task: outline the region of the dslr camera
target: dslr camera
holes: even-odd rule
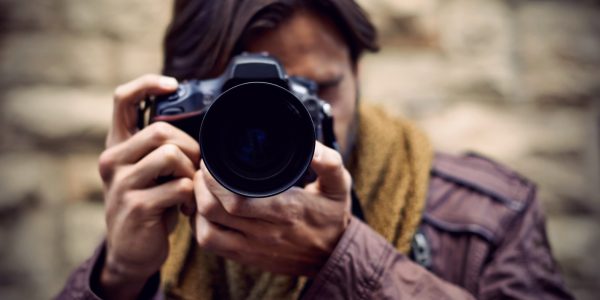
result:
[[[317,140],[337,150],[330,105],[317,97],[317,85],[308,79],[297,77],[288,77],[282,65],[273,57],[265,53],[257,54],[244,53],[233,58],[222,75],[211,79],[186,81],[180,84],[176,92],[147,100],[140,109],[140,120],[149,119],[147,123],[165,121],[183,130],[199,142],[203,160],[208,170],[221,185],[234,193],[251,198],[268,197],[282,192],[295,185],[301,186],[313,180],[314,176],[309,167]]]

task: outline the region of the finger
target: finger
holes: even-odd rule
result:
[[[179,178],[167,182],[147,189],[129,191],[127,195],[129,198],[131,204],[142,206],[145,210],[158,214],[162,214],[167,209],[179,205],[194,206],[194,192],[193,181],[189,178]]]
[[[195,198],[190,202],[181,203],[183,204],[180,207],[180,212],[189,217],[194,215],[196,211],[196,205]]]
[[[192,179],[194,175],[195,169],[194,165],[190,159],[176,146],[172,144],[166,144],[153,151],[137,163],[129,168],[127,172],[120,172],[115,176],[124,176],[120,178],[116,178],[117,181],[125,182],[124,185],[129,188],[144,188],[155,185],[158,179],[166,177],[172,177],[176,178],[185,177]]]
[[[206,188],[221,204],[228,214],[235,216],[258,219],[268,222],[281,222],[284,218],[280,213],[286,205],[282,204],[285,199],[281,194],[274,197],[258,198],[254,199],[246,198],[231,192],[222,186],[212,175],[208,170],[202,159],[200,170]]]
[[[120,86],[115,89],[114,95],[113,122],[107,140],[107,148],[128,139],[136,130],[137,118],[137,108],[140,102],[149,95],[159,95],[175,91],[178,85],[176,79],[169,77],[152,74],[148,74]]]
[[[316,142],[315,149],[315,153],[311,162],[311,166],[317,175],[317,187],[320,192],[329,198],[335,200],[345,200],[351,185],[351,178],[348,172],[344,167],[342,158],[339,152],[325,146],[319,142]]]
[[[222,256],[233,259],[239,258],[243,249],[247,248],[248,243],[243,235],[237,231],[225,229],[217,224],[210,221],[205,218],[200,214],[196,214],[195,223],[196,240],[199,246]]]
[[[145,128],[126,141],[104,151],[100,157],[100,172],[103,178],[109,178],[114,171],[119,165],[130,164],[134,164],[149,153],[159,147],[166,144],[173,144],[180,148],[188,158],[192,161],[195,166],[197,165],[200,157],[200,148],[198,143],[186,133],[170,124],[163,122],[156,122]]]
[[[229,214],[218,199],[211,193],[207,185],[202,171],[197,171],[196,175],[194,178],[194,188],[197,210],[197,212],[210,221],[239,231],[244,233],[255,234],[263,229],[266,224],[263,220]],[[247,199],[241,201],[252,201]]]

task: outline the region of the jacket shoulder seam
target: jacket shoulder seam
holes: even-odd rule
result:
[[[437,153],[431,172],[431,176],[441,178],[456,185],[461,186],[480,193],[487,196],[491,199],[505,205],[509,208],[516,211],[521,211],[526,207],[530,191],[535,186],[531,182],[515,172],[505,169],[497,163],[478,154],[470,153],[465,156],[454,156]],[[488,170],[483,169],[483,163]]]
[[[431,171],[432,179],[428,201],[429,202],[423,215],[423,222],[433,227],[446,232],[474,234],[495,245],[499,245],[504,238],[504,234],[519,216],[527,209],[535,192],[535,186],[526,179],[504,167],[488,159],[472,154],[465,156],[452,156],[445,154],[436,154],[436,158]],[[467,208],[473,206],[488,207],[483,211],[497,211],[493,207],[499,204],[506,208],[488,216],[496,221],[487,222],[467,211],[462,219],[456,212],[444,208],[444,203],[449,203],[455,211],[457,205]],[[436,194],[430,191],[438,187],[445,192]],[[497,203],[492,205],[490,201]]]

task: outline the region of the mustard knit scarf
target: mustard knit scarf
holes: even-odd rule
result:
[[[359,112],[358,138],[348,167],[353,177],[355,188],[362,205],[366,221],[371,227],[394,245],[402,253],[408,252],[412,237],[419,223],[424,205],[428,184],[432,153],[429,143],[424,134],[412,124],[404,120],[390,118],[382,110],[365,105],[360,105]],[[170,254],[161,271],[163,288],[168,299],[293,299],[297,298],[305,282],[305,278],[272,274],[255,268],[238,264],[199,249],[194,242],[188,220],[182,217],[177,228],[170,238]]]

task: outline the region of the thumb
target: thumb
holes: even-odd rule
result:
[[[342,201],[346,199],[350,193],[351,181],[351,177],[348,171],[344,167],[342,158],[339,152],[325,146],[319,142],[316,142],[315,151],[311,165],[312,168],[317,175],[317,189],[328,198]]]

